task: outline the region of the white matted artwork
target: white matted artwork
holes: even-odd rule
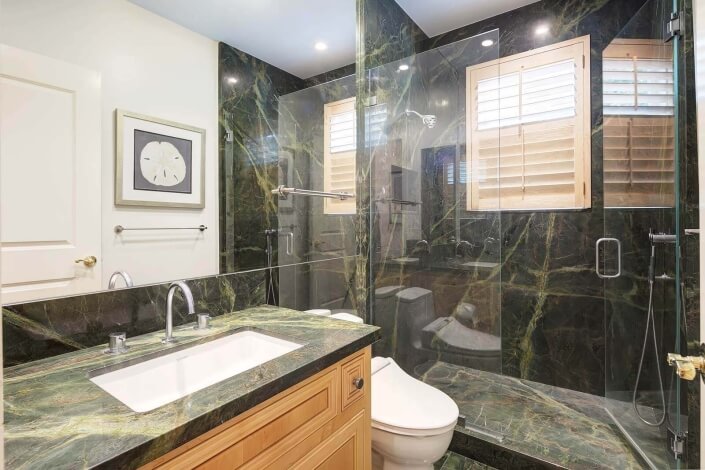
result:
[[[116,205],[156,207],[197,208],[204,208],[205,180],[205,130],[187,125],[116,109],[116,178],[115,183]]]

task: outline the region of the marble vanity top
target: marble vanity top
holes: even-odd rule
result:
[[[6,470],[31,469],[136,468],[206,432],[379,339],[379,328],[317,316],[278,307],[262,306],[220,316],[212,320],[212,328],[203,332],[194,331],[193,324],[175,328],[175,334],[181,341],[175,345],[164,346],[160,341],[163,330],[129,339],[130,351],[117,357],[104,354],[105,345],[95,347],[5,369],[5,418],[4,441]],[[149,412],[138,414],[89,381],[89,371],[115,364],[169,347],[183,347],[184,343],[201,341],[237,328],[251,328],[290,339],[305,346],[292,352]]]

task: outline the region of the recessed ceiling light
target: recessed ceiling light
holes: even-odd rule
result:
[[[231,84],[236,84],[238,81],[238,79],[234,77],[229,77],[228,79],[227,77],[227,82]]]
[[[314,48],[319,51],[323,51],[327,49],[328,48],[327,44],[321,41],[319,41],[315,43]]]
[[[481,45],[485,47],[489,47],[493,45],[494,43],[494,41],[490,39],[486,39],[481,42]]]
[[[400,64],[398,68],[399,71],[405,71],[409,70],[409,65],[405,64]]]
[[[545,24],[540,24],[542,25],[537,26],[535,30],[535,34],[538,35],[544,35],[548,33],[549,31],[549,26]]]

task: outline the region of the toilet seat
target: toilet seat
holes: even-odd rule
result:
[[[374,357],[372,361],[372,385],[371,389],[372,413],[372,423],[373,427],[396,434],[412,436],[427,436],[441,434],[455,428],[459,412],[457,405],[450,397],[441,391],[412,377],[405,372],[390,358]]]
[[[433,429],[416,429],[402,428],[388,425],[372,420],[372,428],[398,435],[419,437],[439,435],[454,429],[456,425],[456,421],[443,428]]]

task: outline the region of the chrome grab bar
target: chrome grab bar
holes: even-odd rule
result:
[[[344,192],[334,192],[318,191],[305,189],[286,187],[281,184],[278,188],[271,190],[271,194],[278,194],[282,198],[286,199],[289,194],[299,194],[303,195],[337,199],[344,200],[355,197],[355,194]]]
[[[620,240],[613,238],[601,238],[597,240],[595,247],[596,253],[596,262],[595,266],[596,270],[596,274],[603,279],[612,279],[617,278],[621,276],[622,268],[622,248]],[[607,275],[600,272],[600,259],[599,252],[600,254],[599,246],[604,242],[616,242],[618,251],[617,256],[617,272],[612,275]]]
[[[139,231],[162,230],[199,230],[202,232],[206,230],[208,226],[202,225],[195,227],[147,227],[131,228],[125,227],[121,225],[116,225],[114,228],[115,233],[119,234],[125,231]]]

